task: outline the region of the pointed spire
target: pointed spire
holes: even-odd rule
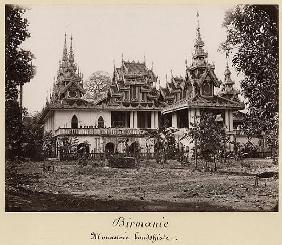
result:
[[[199,13],[197,10],[197,16],[196,14],[197,20],[197,25],[196,32],[197,30],[196,38],[194,46],[195,47],[193,56],[193,60],[200,58],[200,60],[207,58],[208,54],[204,51],[204,43],[201,36],[200,29],[199,17]]]
[[[235,83],[235,82],[231,80],[231,72],[229,68],[228,61],[228,55],[226,55],[226,68],[224,73],[225,77],[224,80],[224,84],[229,85],[234,85]]]
[[[204,45],[204,44],[201,38],[200,29],[199,17],[199,13],[197,10],[197,16],[196,14],[197,18],[197,39],[196,44]]]
[[[73,52],[72,43],[73,38],[71,34],[70,42],[71,40],[70,47],[69,58],[69,62],[72,63],[74,62],[74,56]]]
[[[65,61],[67,61],[67,49],[66,36],[66,32],[65,34],[64,45],[63,52],[63,56],[62,60]]]
[[[144,64],[146,64],[146,57],[144,52]]]

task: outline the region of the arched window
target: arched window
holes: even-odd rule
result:
[[[104,120],[102,116],[100,116],[98,120],[98,128],[104,128]]]
[[[71,123],[71,128],[75,129],[78,128],[78,119],[76,115],[75,114],[72,118]]]

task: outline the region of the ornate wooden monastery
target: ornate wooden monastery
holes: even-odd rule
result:
[[[65,136],[76,136],[81,143],[87,141],[90,145],[90,150],[95,152],[114,151],[124,152],[125,144],[133,144],[137,141],[141,147],[141,151],[153,152],[154,146],[154,139],[148,139],[146,131],[158,129],[161,121],[168,121],[167,127],[182,128],[190,128],[196,120],[200,120],[201,110],[211,110],[218,114],[221,119],[225,124],[227,132],[233,137],[233,113],[245,107],[238,97],[238,91],[233,88],[234,83],[231,79],[231,74],[227,64],[223,85],[215,74],[215,66],[207,61],[208,54],[204,49],[204,43],[201,37],[199,23],[198,25],[194,52],[191,65],[186,64],[185,77],[178,77],[172,76],[171,81],[166,83],[165,87],[156,88],[158,78],[151,69],[147,68],[145,62],[126,61],[122,58],[121,67],[114,67],[112,82],[106,94],[94,103],[84,98],[85,92],[83,85],[83,76],[80,72],[75,62],[71,39],[69,54],[67,50],[66,35],[64,44],[62,60],[60,62],[56,80],[53,86],[53,92],[42,113],[41,117],[46,132],[51,131],[57,138],[57,146],[60,146],[60,139]],[[215,96],[215,88],[222,86],[219,93]]]

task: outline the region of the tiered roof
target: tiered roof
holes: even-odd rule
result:
[[[154,73],[152,69],[148,69],[145,62],[125,61],[122,58],[121,67],[118,68],[114,67],[114,71],[112,83],[109,90],[108,96],[107,105],[111,106],[115,105],[121,107],[136,107],[140,109],[158,108],[158,97],[159,93],[156,88],[156,84],[158,79]]]
[[[230,72],[228,64],[227,62],[225,73],[224,72],[225,77],[223,85],[221,91],[219,92],[220,96],[236,101],[239,101],[238,95],[239,93],[239,91],[232,86],[236,83],[231,79],[231,70]]]
[[[204,42],[201,37],[199,21],[198,21],[196,38],[194,46],[194,51],[192,57],[192,62],[189,67],[186,60],[186,71],[185,78],[181,77],[175,77],[172,75],[170,82],[167,82],[166,87],[160,89],[161,95],[166,102],[166,106],[163,110],[164,114],[170,112],[173,110],[179,110],[185,108],[194,107],[209,108],[213,107],[218,108],[226,108],[243,109],[244,106],[236,97],[228,95],[233,91],[231,88],[229,68],[225,73],[225,81],[224,86],[225,88],[223,93],[219,95],[214,95],[214,87],[220,87],[222,82],[216,77],[214,64],[209,63],[207,59],[209,54],[204,49]]]
[[[74,61],[74,54],[72,46],[72,36],[70,40],[71,41],[69,55],[67,51],[66,37],[65,33],[65,37],[62,60],[59,63],[59,68],[57,74],[57,78],[53,85],[53,91],[50,100],[50,104],[62,103],[74,104],[73,103],[79,104],[83,104],[88,103],[82,99],[85,92],[83,85],[83,81],[82,83],[83,75],[79,71]]]

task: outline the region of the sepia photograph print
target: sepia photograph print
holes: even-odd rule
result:
[[[278,5],[80,5],[21,5],[5,4],[5,212],[278,212],[279,193],[278,134],[279,40],[278,36],[279,10]]]

